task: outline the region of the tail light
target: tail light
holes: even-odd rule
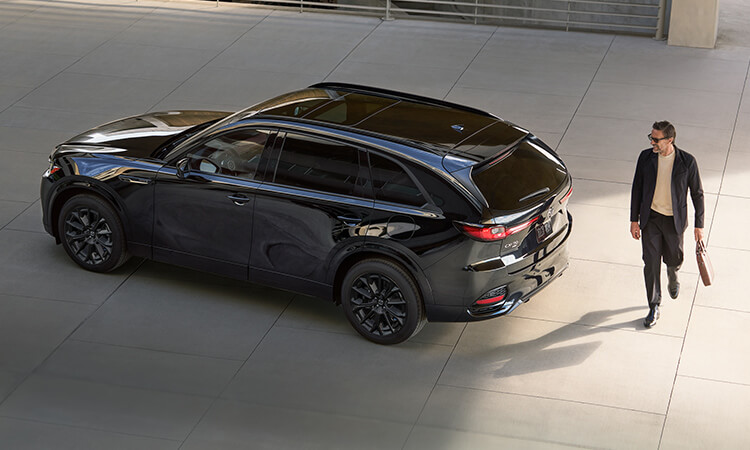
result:
[[[559,201],[560,204],[563,204],[568,201],[568,200],[572,193],[572,186],[571,186],[568,191],[563,198],[562,197]]]
[[[492,225],[493,226],[481,226],[465,224],[459,224],[459,226],[464,233],[473,238],[482,241],[495,241],[500,240],[529,228],[533,224],[539,220],[538,216],[520,224],[509,227]]]

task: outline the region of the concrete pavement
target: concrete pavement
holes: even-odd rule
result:
[[[388,22],[357,16],[265,10],[243,5],[184,2],[108,0],[20,1],[0,2],[0,447],[16,449],[269,449],[660,448],[748,448],[750,444],[750,307],[745,281],[750,265],[750,37],[734,14],[714,50],[671,47],[650,38],[399,20]],[[319,300],[136,259],[110,275],[92,274],[78,268],[42,229],[37,187],[54,145],[92,126],[128,115],[173,108],[237,110],[273,95],[326,80],[373,84],[481,107],[531,129],[561,153],[576,180],[569,207],[574,215],[570,270],[559,280],[509,317],[473,324],[428,324],[416,338],[396,347],[379,347],[358,337],[337,307]],[[628,236],[629,189],[638,152],[647,146],[651,122],[666,119],[676,124],[679,145],[697,156],[706,192],[708,245],[717,274],[716,284],[707,289],[700,284],[688,230],[680,299],[665,299],[661,319],[651,331],[641,327],[646,311],[639,243]]]

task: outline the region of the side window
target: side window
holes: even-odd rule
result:
[[[269,131],[250,129],[238,129],[217,136],[195,147],[188,155],[190,159],[189,165],[191,170],[212,173],[216,173],[229,176],[253,179],[258,169],[264,147],[269,135]]]
[[[425,205],[427,202],[419,188],[403,168],[395,162],[389,159],[373,153],[369,154],[370,159],[372,183],[375,197],[378,200],[420,207]]]
[[[339,194],[350,195],[358,194],[357,183],[359,171],[359,149],[345,144],[300,134],[288,133],[283,144],[273,181],[280,184]]]

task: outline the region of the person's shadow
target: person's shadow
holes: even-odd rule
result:
[[[495,347],[491,351],[493,355],[489,360],[495,360],[499,367],[493,371],[496,378],[501,378],[579,365],[591,356],[601,345],[601,341],[568,344],[564,346],[565,342],[578,340],[596,334],[631,328],[638,329],[643,328],[642,319],[598,326],[613,316],[637,310],[644,309],[639,307],[630,307],[617,310],[605,310],[595,311],[585,314],[575,323],[567,324],[533,340]]]

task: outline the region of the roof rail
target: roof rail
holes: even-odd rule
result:
[[[452,108],[492,118],[500,119],[497,115],[475,108],[438,99],[432,98],[391,90],[369,86],[360,85],[348,83],[330,82],[324,82],[309,86],[309,88],[326,89],[335,89],[354,92],[370,94],[382,97],[387,97],[421,103]]]

